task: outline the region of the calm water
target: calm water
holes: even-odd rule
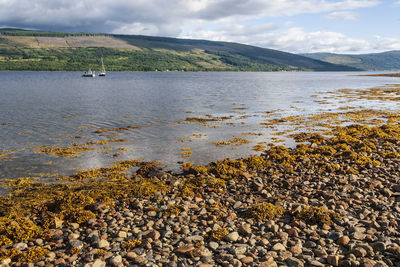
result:
[[[328,105],[318,104],[311,95],[317,94],[323,97],[323,92],[345,88],[365,88],[392,83],[398,83],[398,79],[383,77],[361,77],[349,76],[354,73],[214,73],[109,73],[107,77],[83,78],[76,72],[0,72],[0,153],[5,150],[9,151],[9,159],[0,159],[0,179],[29,176],[41,176],[45,179],[58,174],[73,174],[76,170],[105,166],[116,160],[135,159],[159,160],[168,169],[177,169],[179,161],[190,161],[198,164],[228,157],[239,157],[256,153],[250,149],[260,141],[272,141],[269,130],[261,127],[259,123],[269,117],[265,112],[278,110],[280,115],[293,114],[305,114],[338,107],[346,104]],[[91,151],[82,153],[80,157],[72,158],[59,158],[48,155],[35,153],[39,146],[67,146],[75,142],[81,143],[110,139],[106,134],[121,134],[117,138],[126,139],[125,143],[113,143],[96,147]],[[262,133],[262,136],[246,136],[252,143],[241,146],[233,150],[231,146],[225,147],[216,147],[211,142],[229,139],[244,132]],[[208,128],[198,123],[176,123],[188,117],[203,117],[208,114],[214,116],[232,116],[231,120],[210,123]],[[139,126],[143,128],[117,132],[110,132],[102,134],[94,133],[95,129],[104,128],[110,129],[128,126]],[[181,148],[189,147],[193,153],[189,158],[183,159],[179,153]],[[368,107],[368,103],[359,103]],[[119,157],[113,157],[118,151]]]

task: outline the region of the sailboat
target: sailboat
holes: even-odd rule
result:
[[[89,70],[84,72],[85,73],[81,76],[84,77],[95,77],[95,72],[93,71],[89,68]]]
[[[101,57],[102,69],[99,74],[99,76],[106,76],[106,73],[103,61],[103,57]]]

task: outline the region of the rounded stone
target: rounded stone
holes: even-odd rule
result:
[[[350,242],[350,238],[348,236],[345,235],[341,237],[335,242],[339,245],[346,245]]]
[[[238,232],[232,232],[226,236],[225,237],[226,240],[230,242],[236,242],[239,238],[239,236]]]

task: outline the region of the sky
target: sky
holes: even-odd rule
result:
[[[237,42],[295,53],[329,52],[354,54],[400,50],[400,0],[288,0],[84,0],[0,0],[0,27],[12,27],[29,29],[77,32],[132,34]]]

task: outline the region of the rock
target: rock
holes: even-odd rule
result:
[[[290,252],[296,255],[298,255],[302,254],[302,248],[298,245],[294,245],[296,246],[292,246],[290,249]]]
[[[288,233],[284,232],[279,232],[279,234],[278,234],[280,238],[283,242],[287,241],[289,236]]]
[[[147,263],[149,261],[144,257],[141,256],[137,257],[133,260],[134,262],[135,263],[139,265],[143,265]]]
[[[246,223],[242,223],[244,224],[240,225],[239,230],[239,232],[243,235],[250,235],[252,232],[251,225]]]
[[[209,248],[213,250],[214,252],[219,246],[220,245],[216,242],[210,241],[208,244]]]
[[[0,262],[1,266],[7,267],[5,266],[7,266],[11,263],[11,259],[9,258],[7,258],[5,259]]]
[[[294,237],[299,237],[299,233],[298,232],[295,228],[290,228],[288,232],[289,236]]]
[[[342,257],[338,255],[329,255],[326,260],[327,260],[328,263],[334,266],[339,266],[339,262]]]
[[[118,233],[118,237],[122,238],[126,238],[127,236],[127,232],[123,231],[121,231]]]
[[[147,237],[149,237],[153,239],[154,240],[159,240],[160,236],[160,234],[157,230],[154,230],[150,231],[147,235]]]
[[[280,252],[279,250],[279,255],[277,259],[278,261],[282,261],[282,262],[291,257],[292,257],[292,253],[290,251],[282,250]]]
[[[361,258],[365,257],[367,255],[367,251],[363,248],[362,247],[358,247],[354,249],[350,252],[356,256],[356,257]]]
[[[83,247],[83,242],[79,240],[71,240],[69,243],[72,248],[82,249]]]
[[[122,256],[120,255],[113,257],[110,262],[112,266],[113,265],[114,266],[118,266],[122,264]]]
[[[43,243],[44,242],[43,239],[39,238],[35,240],[35,244],[39,246],[41,246]]]
[[[343,236],[338,239],[337,238],[336,244],[340,245],[344,246],[342,245],[346,245],[350,242],[350,238],[347,236],[345,235]]]
[[[236,202],[235,203],[233,207],[235,209],[241,208],[240,207],[242,204],[242,202],[238,201]]]
[[[106,267],[106,263],[100,259],[96,259],[92,265],[90,266],[93,267]]]
[[[352,260],[348,260],[348,259],[346,260],[341,260],[339,264],[339,267],[352,267]],[[353,266],[359,266],[359,264],[355,265]]]
[[[366,267],[375,267],[373,266],[377,263],[374,260],[370,259],[362,259],[360,263],[361,266]]]
[[[377,263],[373,266],[376,267],[388,267],[388,266],[385,262],[381,261],[377,261],[379,262],[375,262]]]
[[[248,256],[243,258],[240,260],[244,265],[246,265],[252,263],[254,260],[252,257]]]
[[[365,244],[360,244],[356,246],[362,248],[367,252],[367,255],[372,257],[376,255],[375,254],[373,248],[367,243],[363,243]]]
[[[325,249],[323,248],[319,248],[321,249],[315,249],[314,252],[315,256],[318,257],[323,257],[327,255],[327,253]]]
[[[304,263],[300,260],[294,257],[288,257],[290,258],[286,259],[286,264],[287,262],[288,266],[301,267],[305,266],[304,265]]]
[[[107,240],[103,239],[99,241],[98,244],[98,248],[105,248],[110,246],[110,244]]]
[[[193,235],[195,236],[190,236],[185,239],[188,242],[200,242],[204,241],[204,237],[199,235]]]
[[[56,258],[56,254],[53,252],[51,251],[47,253],[46,257],[49,259],[50,259],[50,261],[54,260]]]
[[[128,259],[131,260],[132,260],[136,258],[137,256],[137,254],[135,252],[131,251],[129,252],[124,256]]]
[[[69,224],[72,228],[73,229],[75,230],[79,228],[79,224],[77,223],[71,223]]]
[[[185,254],[187,254],[193,251],[196,248],[192,245],[184,245],[186,246],[182,246],[177,249],[176,248],[176,253]]]
[[[229,234],[225,236],[225,240],[231,242],[235,242],[239,239],[239,235],[238,232],[233,232],[229,233]]]
[[[245,246],[237,246],[239,247],[234,247],[229,250],[232,251],[232,254],[236,255],[236,256],[245,254],[247,250],[247,247]]]
[[[393,192],[388,188],[384,188],[382,191],[382,193],[386,196],[390,198],[392,196]]]
[[[276,243],[272,248],[273,251],[282,251],[286,250],[285,246],[284,245],[280,243]]]
[[[54,221],[52,222],[54,227],[57,228],[63,227],[62,226],[64,222],[64,221],[58,218],[59,217],[54,217]]]
[[[383,242],[376,242],[371,245],[374,251],[377,252],[384,252],[386,249],[386,244]]]
[[[149,211],[147,214],[148,216],[153,217],[157,215],[157,212],[152,210],[153,211]]]
[[[24,250],[28,248],[28,245],[25,243],[22,242],[14,244],[13,248],[14,247],[16,249],[20,250]]]
[[[364,240],[366,235],[364,233],[358,232],[354,232],[353,234],[353,238],[359,240]]]
[[[323,267],[326,266],[322,263],[316,260],[314,260],[310,262],[310,265],[313,266],[319,267]]]
[[[400,246],[393,246],[395,247],[390,247],[386,249],[386,251],[393,254],[397,256],[400,256]]]
[[[58,258],[58,259],[54,261],[54,264],[57,266],[61,265],[65,265],[65,260],[62,258]]]
[[[261,267],[278,267],[278,266],[274,259],[272,258],[274,257],[268,257],[267,261],[261,262],[260,263],[258,266]]]

